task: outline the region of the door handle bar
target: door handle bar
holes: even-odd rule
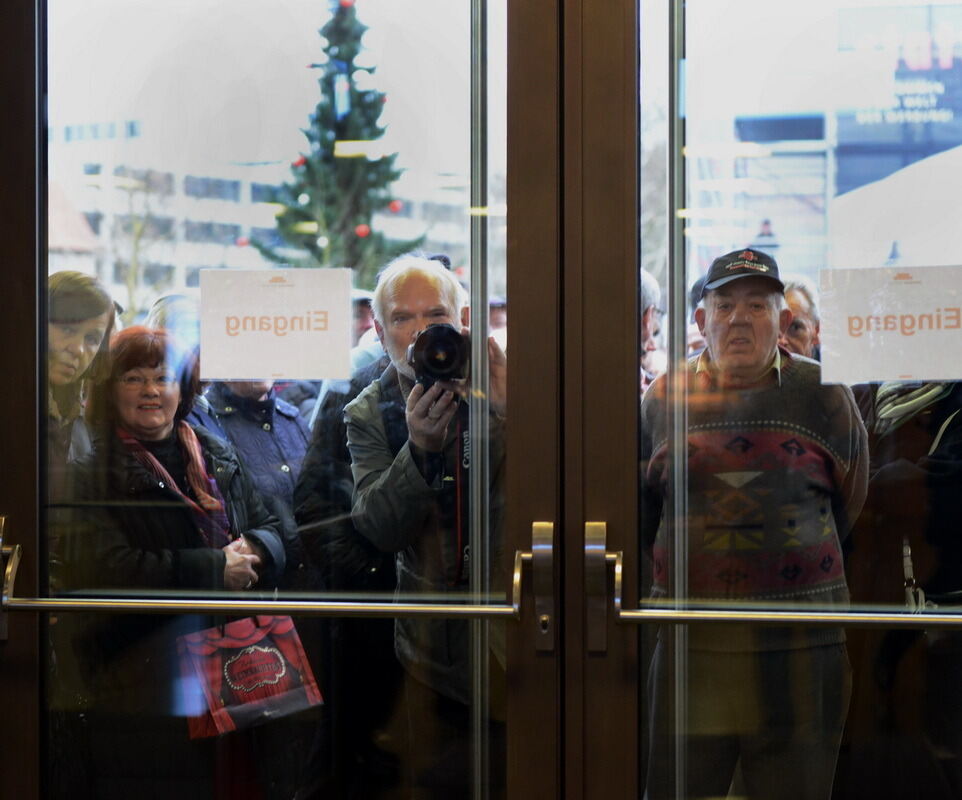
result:
[[[206,613],[240,615],[272,615],[378,617],[426,617],[480,619],[505,618],[521,619],[523,564],[532,564],[536,592],[550,585],[553,568],[553,522],[534,522],[532,534],[533,547],[531,552],[514,551],[510,604],[462,603],[336,602],[332,601],[184,599],[70,598],[61,597],[29,598],[14,596],[14,586],[21,555],[21,545],[3,546],[2,539],[5,518],[0,515],[0,552],[6,561],[0,598],[0,626],[7,611],[52,612],[92,612],[177,614],[182,613]],[[541,649],[550,633],[553,642],[553,596],[546,597],[536,593],[536,609],[542,610],[537,619],[537,646]]]
[[[5,516],[0,515],[0,565],[3,569],[3,579],[0,588],[0,641],[6,641],[8,637],[8,631],[7,620],[4,608],[8,595],[8,587],[12,587],[21,556],[20,546],[3,546],[3,537],[6,520]]]
[[[916,629],[927,628],[962,628],[962,607],[949,611],[932,612],[892,611],[848,611],[753,608],[724,609],[716,608],[693,608],[690,601],[668,599],[649,601],[642,607],[627,609],[623,608],[624,551],[608,552],[605,548],[606,522],[589,522],[585,527],[586,587],[598,587],[607,594],[607,566],[613,567],[612,608],[615,619],[622,623],[644,624],[649,623],[747,623],[773,625],[803,625],[807,627],[882,627]],[[590,618],[587,626],[590,652],[603,652],[606,648],[606,604],[601,604],[602,616],[598,616],[599,604],[589,597],[587,607]]]
[[[912,629],[945,628],[962,628],[962,612],[929,612],[897,611],[887,612],[865,611],[820,611],[721,609],[697,608],[663,608],[655,606],[620,611],[618,621],[629,623],[742,623],[815,627],[903,628]],[[662,601],[670,604],[675,601]]]

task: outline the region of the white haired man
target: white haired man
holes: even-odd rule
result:
[[[646,391],[656,376],[654,369],[657,365],[652,363],[654,359],[653,355],[658,349],[657,338],[659,331],[662,312],[661,305],[661,291],[657,281],[652,274],[644,269],[640,270],[640,310],[641,314],[640,339],[641,352],[640,356],[640,386],[642,394]]]
[[[774,258],[746,248],[717,258],[709,270],[695,318],[707,348],[688,363],[688,518],[682,526],[670,514],[666,380],[656,379],[642,403],[642,537],[652,559],[654,597],[672,597],[676,531],[684,529],[689,599],[711,603],[834,607],[848,603],[841,545],[865,500],[868,460],[865,430],[848,387],[821,384],[819,365],[777,346],[791,320]],[[726,796],[739,761],[748,797],[811,800],[830,797],[851,682],[842,629],[713,625],[689,629],[686,787],[692,797]],[[647,796],[653,800],[674,796],[672,748],[676,740],[671,711],[671,636],[660,632],[649,676],[651,739]]]
[[[779,338],[779,344],[789,351],[819,361],[820,331],[820,319],[817,301],[817,293],[813,285],[807,278],[797,276],[786,278],[784,296],[792,315],[792,320],[787,329]]]
[[[389,264],[380,274],[372,302],[377,333],[392,361],[388,369],[344,409],[355,486],[352,518],[357,531],[382,551],[395,553],[399,595],[408,598],[419,593],[467,592],[470,571],[468,477],[471,466],[471,442],[462,384],[439,381],[425,388],[408,362],[407,351],[419,333],[432,324],[467,325],[466,295],[454,276],[440,261],[408,254]],[[395,651],[405,672],[406,703],[411,727],[409,762],[414,783],[425,797],[457,797],[469,795],[471,669],[468,622],[458,620],[402,618],[395,622]],[[492,482],[489,504],[493,554],[500,551],[501,494],[506,386],[506,358],[493,338],[488,340],[490,425],[489,462]],[[504,759],[492,758],[492,767],[502,767]],[[493,731],[496,742],[504,731]]]

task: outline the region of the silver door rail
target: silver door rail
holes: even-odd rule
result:
[[[786,625],[803,625],[807,627],[878,627],[915,629],[934,628],[962,628],[962,605],[955,611],[924,612],[900,611],[859,611],[748,609],[693,608],[689,599],[669,599],[650,601],[646,606],[630,609],[623,608],[624,552],[604,552],[605,522],[586,524],[586,572],[599,569],[599,547],[604,554],[604,567],[612,566],[614,574],[612,608],[617,622],[638,624],[659,623],[675,624],[706,623]],[[586,585],[598,585],[598,580],[590,582],[586,574]]]
[[[510,604],[468,603],[343,602],[323,601],[200,599],[167,599],[35,597],[30,598],[16,597],[14,593],[15,580],[22,553],[20,545],[2,546],[4,517],[0,515],[0,553],[5,561],[0,599],[0,630],[3,625],[6,612],[18,611],[35,612],[90,612],[170,614],[187,613],[204,613],[238,615],[255,615],[260,614],[301,616],[408,617],[464,618],[469,619],[520,618],[522,590],[521,585],[523,564],[531,563],[534,571],[553,571],[552,543],[553,539],[553,523],[534,523],[533,528],[533,552],[515,551]],[[537,636],[544,637],[545,622],[536,618]],[[544,580],[535,580],[536,587],[544,587]]]

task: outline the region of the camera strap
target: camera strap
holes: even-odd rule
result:
[[[449,443],[440,457],[441,491],[437,496],[437,536],[442,579],[451,587],[466,584],[470,573],[468,539],[469,501],[468,482],[470,472],[469,405],[461,400],[455,416],[456,441]],[[378,406],[391,452],[395,457],[408,440],[408,429],[405,415],[404,390],[399,376],[392,364],[377,381],[380,387],[380,398]]]
[[[467,582],[470,569],[470,554],[468,542],[469,500],[468,484],[471,466],[467,403],[460,402],[456,415],[455,459],[453,481],[454,485],[452,493],[445,492],[446,499],[442,501],[442,523],[446,529],[451,531],[456,563],[453,578],[448,582],[453,586],[463,585]]]

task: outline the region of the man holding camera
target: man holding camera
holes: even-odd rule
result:
[[[467,375],[453,364],[468,353],[450,338],[467,335],[466,295],[454,275],[439,261],[407,254],[390,263],[380,274],[373,301],[376,330],[391,360],[390,366],[344,410],[355,485],[352,517],[356,530],[382,551],[395,553],[399,597],[409,601],[419,594],[445,594],[467,591],[470,571],[468,488],[471,454],[464,380],[434,380],[423,372],[433,359],[438,375]],[[428,796],[464,796],[470,773],[470,726],[471,672],[468,623],[462,620],[399,618],[395,624],[395,649],[406,675],[406,700],[411,728],[413,782]],[[489,338],[490,436],[488,446],[491,481],[489,513],[495,555],[500,549],[503,459],[503,431],[506,402],[506,357],[498,345]],[[424,346],[424,337],[435,343],[423,359],[410,356]]]
[[[774,258],[749,248],[716,258],[710,267],[695,317],[707,349],[688,362],[687,433],[688,513],[684,522],[671,516],[670,451],[666,378],[657,378],[642,403],[642,534],[653,564],[653,597],[677,596],[673,561],[679,554],[687,563],[687,600],[758,607],[844,607],[849,601],[840,545],[860,511],[866,495],[868,455],[865,430],[848,387],[822,384],[818,362],[793,354],[776,344],[792,320]],[[672,752],[681,732],[686,742],[686,790],[692,797],[726,796],[739,762],[748,798],[829,799],[851,684],[842,628],[771,627],[746,625],[691,626],[688,630],[687,717],[683,731],[676,731],[672,707],[672,629],[661,630],[649,674],[651,741],[647,796],[653,800],[675,796]],[[684,532],[680,549],[674,538]]]

